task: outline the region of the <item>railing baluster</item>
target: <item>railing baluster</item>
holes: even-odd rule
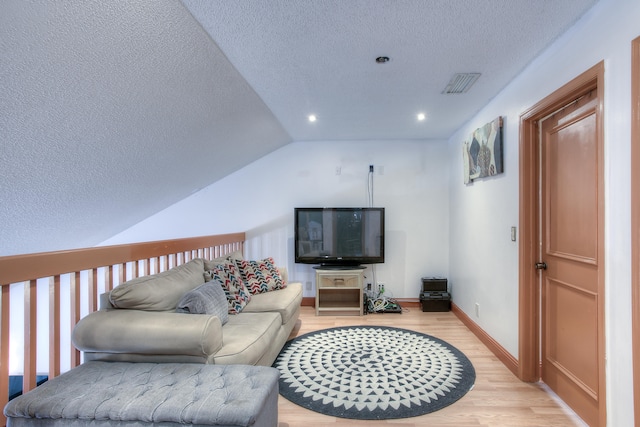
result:
[[[144,259],[141,261],[143,265],[143,276],[147,276],[151,274],[150,271],[150,263],[149,259]]]
[[[88,292],[87,297],[89,301],[88,308],[89,313],[96,311],[98,306],[98,272],[96,268],[88,270],[88,277],[87,290]]]
[[[81,276],[80,272],[76,272],[70,275],[70,331],[72,332],[75,325],[81,318]],[[80,362],[80,352],[71,343],[71,353],[70,351],[71,358],[70,363],[71,367],[79,366]]]
[[[131,264],[131,279],[139,277],[139,260],[135,260],[129,264]]]
[[[114,286],[114,282],[115,278],[114,273],[114,266],[110,265],[107,270],[105,277],[105,291],[107,292],[112,290]]]
[[[118,265],[118,274],[117,281],[118,282],[114,283],[114,288],[115,287],[122,283],[126,280],[126,263],[123,263]]]
[[[61,358],[60,353],[61,348],[60,341],[60,324],[61,308],[60,310],[61,279],[60,275],[56,275],[50,282],[49,293],[49,372],[48,374],[50,379],[60,375]],[[79,273],[77,273],[78,280]]]
[[[37,345],[37,280],[33,279],[28,282],[24,283],[24,357],[23,392],[26,392],[36,387]]]

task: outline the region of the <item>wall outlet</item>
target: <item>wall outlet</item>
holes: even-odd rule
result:
[[[385,284],[380,282],[378,284],[378,290],[379,294],[383,294],[385,291]]]
[[[479,317],[479,303],[475,303],[475,316],[478,317]]]
[[[305,284],[305,289],[309,291],[312,289],[312,285],[310,281],[307,281]]]

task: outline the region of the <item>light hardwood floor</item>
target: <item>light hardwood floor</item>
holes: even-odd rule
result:
[[[306,409],[292,403],[280,396],[279,401],[279,427],[314,427],[329,426],[334,427],[347,426],[352,427],[376,425],[410,427],[414,426],[451,427],[485,426],[489,427],[520,426],[584,426],[581,420],[560,401],[546,391],[543,385],[523,383],[508,370],[463,324],[452,312],[422,312],[419,307],[405,309],[402,314],[371,314],[363,316],[315,316],[314,308],[304,306],[298,324],[292,333],[291,337],[326,328],[356,325],[377,325],[404,328],[431,335],[449,342],[463,352],[472,362],[476,371],[476,380],[474,388],[456,403],[439,411],[418,417],[380,421],[362,421],[343,419],[323,415]]]

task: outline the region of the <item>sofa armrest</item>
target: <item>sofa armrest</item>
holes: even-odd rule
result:
[[[190,314],[167,312],[151,312],[136,310],[115,309],[96,311],[81,319],[75,327],[72,336],[72,341],[77,350],[89,352],[147,354],[156,355],[188,355],[208,358],[222,347],[222,326],[218,317],[210,315]]]

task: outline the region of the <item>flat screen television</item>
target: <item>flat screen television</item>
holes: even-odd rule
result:
[[[294,208],[295,236],[295,263],[318,264],[324,267],[335,267],[339,268],[354,267],[364,264],[384,263],[385,257],[385,209],[380,207],[358,208],[352,208],[330,207],[330,208]]]

